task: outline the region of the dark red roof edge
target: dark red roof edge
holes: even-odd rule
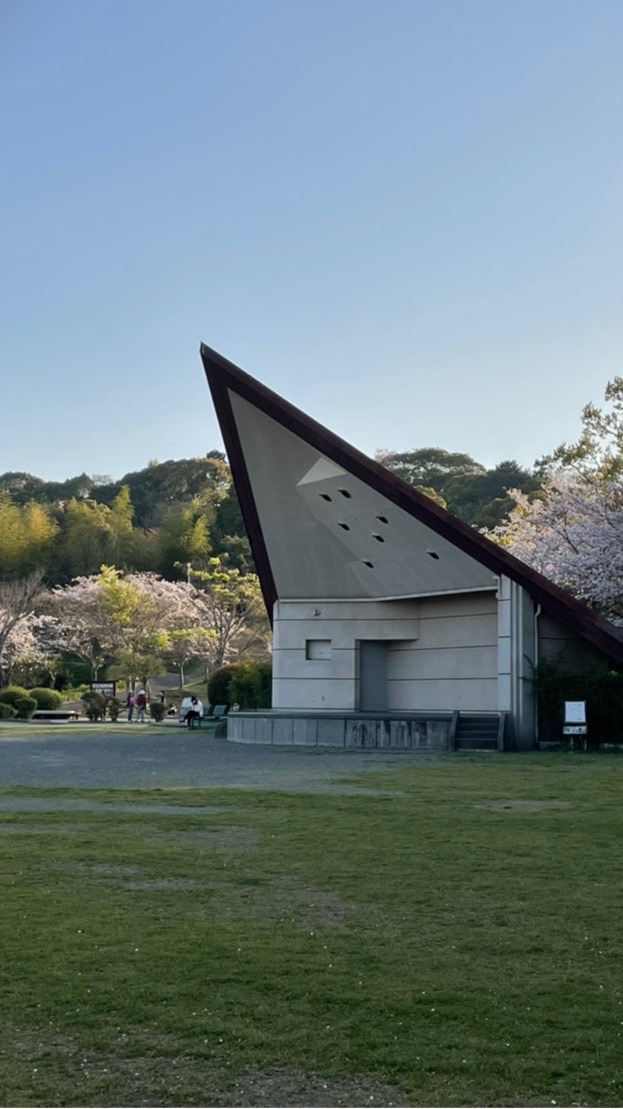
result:
[[[615,626],[523,562],[327,429],[206,345],[201,343],[200,352],[224,441],[264,596],[270,616],[277,593],[234,417],[227,391],[233,391],[371,487],[378,493],[498,575],[505,575],[520,585],[553,616],[574,629],[595,646],[616,660],[623,662],[623,635]]]
[[[202,345],[201,352],[207,377],[223,438],[245,525],[248,535],[269,619],[272,625],[274,603],[277,599],[277,592],[247,469],[235,419],[232,411],[228,383],[224,375],[219,372],[214,373],[208,368],[207,359],[205,355],[206,348]]]

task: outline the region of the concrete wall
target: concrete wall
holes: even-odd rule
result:
[[[279,601],[275,611],[273,658],[273,708],[356,711],[360,706],[359,651],[361,640],[386,643],[387,689],[387,712],[476,710],[485,712],[497,710],[498,619],[496,593],[489,591],[397,601],[329,601],[307,602]],[[309,659],[309,641],[331,641],[330,658]]]
[[[300,746],[326,746],[344,748],[380,748],[397,750],[414,749],[427,749],[446,750],[450,748],[452,718],[450,714],[440,714],[435,717],[406,716],[401,719],[372,714],[363,718],[354,714],[327,713],[318,716],[304,713],[251,712],[230,713],[227,719],[227,739],[235,742],[265,744],[277,746],[289,745]]]
[[[558,664],[570,673],[588,667],[607,666],[607,658],[598,649],[560,622],[546,613],[542,613],[538,621],[539,655],[542,660]]]
[[[535,607],[531,597],[523,588],[506,577],[502,577],[499,584],[498,597],[498,693],[497,708],[510,714],[508,742],[519,749],[530,749],[536,745],[536,726],[532,679],[534,665],[537,658],[535,616]]]

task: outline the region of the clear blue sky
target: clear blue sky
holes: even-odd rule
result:
[[[623,4],[616,0],[122,0],[4,0],[0,7],[0,124],[2,228],[0,255],[0,470],[24,470],[58,480],[83,470],[120,476],[150,460],[199,455],[221,443],[197,352],[202,339],[367,452],[427,445],[466,450],[488,464],[513,455],[525,463],[577,433],[582,403],[600,399],[607,379],[623,371]]]

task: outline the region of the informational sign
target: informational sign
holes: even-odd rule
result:
[[[584,735],[587,733],[587,729],[586,725],[564,725],[563,730],[563,735]]]
[[[582,702],[565,702],[565,717],[564,719],[565,725],[586,725],[586,704],[583,700]]]
[[[106,697],[115,697],[116,693],[116,681],[91,681],[90,688],[92,692],[97,692]]]

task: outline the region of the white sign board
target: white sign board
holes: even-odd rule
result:
[[[586,715],[585,702],[565,702],[565,716],[564,720],[565,724],[586,724]]]
[[[563,735],[587,735],[587,729],[586,725],[565,725],[563,728]]]

